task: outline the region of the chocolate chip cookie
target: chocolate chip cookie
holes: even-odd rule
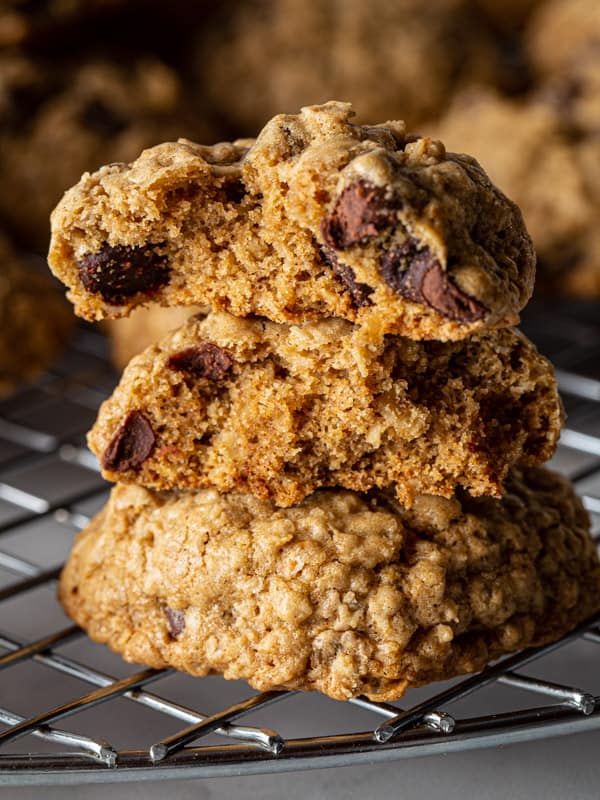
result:
[[[60,61],[9,52],[0,55],[0,214],[27,247],[46,253],[50,234],[49,215],[67,187],[80,178],[83,172],[95,169],[108,162],[132,159],[146,146],[183,135],[194,136],[206,134],[207,127],[186,97],[184,88],[174,71],[154,57],[134,56],[129,63],[94,59]]]
[[[74,317],[70,308],[47,273],[41,273],[29,268],[17,254],[7,239],[0,232],[0,397],[10,393],[18,384],[31,380],[48,367],[66,345],[73,328]]]
[[[397,483],[398,498],[409,505],[417,493],[451,496],[458,485],[475,495],[501,493],[503,481],[511,463],[544,463],[554,451],[563,417],[552,368],[525,337],[509,328],[455,343],[419,342],[389,334],[376,345],[366,341],[362,330],[340,319],[294,326],[259,319],[240,319],[223,312],[192,320],[130,362],[113,396],[102,407],[88,441],[109,480],[138,484],[157,489],[194,489],[212,487],[222,491],[243,491],[288,507],[318,488],[337,485],[361,491]]]
[[[60,580],[59,597],[67,613],[97,641],[108,645],[127,660],[157,668],[172,667],[200,676],[220,672],[226,679],[244,679],[259,691],[277,687],[320,691],[340,700],[363,694],[375,700],[396,700],[410,687],[478,670],[507,652],[555,640],[600,609],[600,568],[586,513],[567,480],[539,467],[512,471],[503,499],[419,497],[410,512],[398,505],[391,493],[376,491],[365,496],[339,489],[317,492],[293,508],[281,509],[245,494],[221,495],[211,489],[194,493],[153,493],[136,486],[116,486],[106,507],[80,535]]]
[[[390,331],[418,339],[458,340],[476,332],[513,323],[532,290],[535,261],[533,248],[517,207],[492,185],[479,165],[469,156],[447,153],[440,142],[407,134],[403,122],[371,127],[352,125],[350,105],[335,102],[305,108],[299,115],[280,115],[269,122],[256,140],[204,147],[184,140],[146,150],[132,165],[110,165],[88,176],[67,193],[53,214],[49,266],[69,288],[77,313],[89,319],[123,316],[140,304],[155,302],[165,305],[210,304],[241,316],[256,313],[282,323],[334,316],[361,323],[377,336]]]

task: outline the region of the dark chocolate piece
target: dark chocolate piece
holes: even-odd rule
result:
[[[210,342],[203,342],[198,345],[192,346],[170,356],[167,362],[167,367],[172,370],[183,372],[217,382],[221,382],[227,378],[231,371],[235,362],[226,350]]]
[[[156,440],[154,432],[149,422],[142,412],[135,410],[129,413],[104,452],[102,459],[103,468],[117,472],[125,472],[129,470],[134,470],[140,467],[150,455],[154,447]]]
[[[452,281],[442,267],[439,261],[426,245],[419,249],[417,240],[409,237],[406,242],[393,248],[382,257],[380,267],[381,274],[390,287],[407,299],[431,307],[443,316],[464,323],[473,322],[482,319],[486,313],[484,306],[460,290]]]
[[[370,304],[369,296],[375,291],[368,284],[357,282],[354,270],[349,266],[340,262],[334,250],[324,245],[321,250],[324,259],[328,266],[332,268],[336,276],[348,291],[352,297],[353,305],[358,308]]]
[[[165,256],[157,253],[154,245],[149,245],[136,247],[120,245],[114,246],[105,245],[98,253],[88,254],[79,262],[79,274],[82,283],[87,290],[93,293],[99,293],[106,302],[117,305],[126,303],[128,298],[140,292],[150,295],[168,282],[170,270]]]
[[[326,243],[336,249],[344,249],[365,239],[375,236],[393,224],[397,218],[395,208],[385,189],[374,185],[366,181],[359,181],[346,187],[339,196],[332,211],[321,223],[321,233]]]
[[[185,612],[167,607],[165,609],[165,613],[171,637],[175,639],[185,630]]]

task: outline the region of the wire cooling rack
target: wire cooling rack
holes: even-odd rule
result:
[[[106,500],[107,489],[83,440],[98,406],[117,380],[107,363],[104,339],[85,328],[63,360],[37,384],[0,403],[0,726],[0,781],[5,785],[97,782],[185,777],[207,777],[347,765],[479,748],[600,728],[600,615],[558,643],[520,652],[476,675],[409,692],[401,704],[375,703],[362,698],[340,704],[320,695],[278,691],[254,693],[244,684],[215,677],[195,679],[167,670],[139,669],[126,664],[105,648],[93,644],[64,617],[55,597],[55,583],[74,536]],[[596,533],[600,535],[600,306],[580,303],[531,308],[524,328],[554,362],[569,417],[553,466],[573,478],[592,516]]]

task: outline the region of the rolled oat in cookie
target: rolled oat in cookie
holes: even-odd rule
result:
[[[480,331],[514,324],[532,289],[535,257],[519,209],[494,186],[471,157],[446,152],[441,142],[409,134],[401,121],[372,126],[352,125],[350,104],[332,102],[304,108],[299,115],[277,115],[255,139],[204,147],[184,140],[147,149],[133,164],[112,164],[86,176],[64,196],[53,215],[49,264],[69,289],[78,314],[90,319],[125,316],[136,306],[154,302],[164,305],[210,304],[239,316],[262,315],[277,322],[298,322],[335,316],[363,324],[376,338],[391,331],[415,339],[458,340]]]
[[[60,580],[59,597],[66,611],[95,640],[109,646],[129,661],[157,668],[173,667],[198,676],[218,673],[229,679],[244,679],[259,691],[278,687],[320,691],[339,700],[363,694],[375,700],[395,700],[408,688],[478,670],[505,653],[555,640],[600,609],[600,566],[584,508],[567,480],[543,468],[513,469],[502,499],[460,497],[449,499],[419,496],[410,512],[397,503],[392,493],[377,491],[364,495],[338,489],[316,493],[289,510],[242,494],[220,494],[215,491],[153,493],[136,486],[115,486],[106,507],[79,537]]]
[[[362,491],[395,483],[400,500],[409,505],[416,494],[452,495],[458,485],[474,495],[500,494],[509,467],[516,463],[543,463],[554,451],[563,417],[552,368],[525,337],[510,328],[475,336],[460,342],[419,342],[389,333],[376,345],[369,343],[361,329],[339,318],[300,325],[277,324],[260,318],[239,319],[225,312],[214,312],[203,318],[194,318],[131,361],[112,397],[104,403],[88,441],[100,460],[105,478],[157,489],[196,489],[213,487],[221,491],[243,491],[288,507],[320,487],[337,485]]]

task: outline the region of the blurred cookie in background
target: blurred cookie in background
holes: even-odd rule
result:
[[[173,52],[179,50],[191,23],[203,21],[208,11],[208,4],[201,0],[170,0],[169,4],[161,0],[0,0],[0,47],[16,46],[53,51],[67,43],[74,50],[83,45],[93,46],[93,42],[103,40],[104,51],[114,48],[115,41],[128,42],[135,48],[160,53],[169,48]]]
[[[546,0],[533,15],[527,28],[525,39],[532,64],[540,76],[558,75],[580,58],[588,47],[600,47],[600,3],[596,0]]]
[[[516,34],[520,32],[534,10],[548,0],[472,0],[473,7],[483,14],[497,30],[507,34]]]
[[[150,345],[158,342],[170,332],[181,326],[194,314],[205,313],[209,310],[194,306],[169,308],[152,306],[154,307],[135,309],[129,317],[113,320],[105,320],[102,324],[103,329],[107,332],[111,340],[111,355],[114,366],[120,371],[126,367],[132,357],[136,355]]]
[[[492,34],[465,0],[431,0],[426,5],[419,0],[375,0],[369,4],[355,0],[265,0],[247,0],[199,35],[196,49],[197,75],[223,125],[234,135],[254,135],[275,113],[296,111],[300,106],[324,102],[335,97],[350,101],[361,110],[361,119],[381,121],[401,118],[413,126],[445,107],[456,84],[475,78],[484,81],[495,81],[501,60]]]
[[[125,0],[37,0],[33,2],[29,0],[3,0],[0,9],[0,46],[21,44],[41,36],[47,35],[58,26],[78,21],[83,17],[87,17],[125,5]]]
[[[49,215],[64,191],[85,172],[108,162],[132,160],[144,147],[181,136],[196,137],[211,136],[198,107],[190,101],[176,73],[169,67],[153,57],[134,56],[129,63],[96,59],[62,64],[7,51],[0,55],[0,193],[0,215],[14,230],[27,249],[46,252],[49,238]]]
[[[595,43],[591,43],[573,55],[572,59],[558,73],[539,83],[537,91],[532,99],[545,101],[554,108],[556,113],[561,119],[567,133],[575,144],[581,145],[591,138],[600,135],[600,38]]]
[[[14,249],[8,239],[0,231],[0,397],[5,396],[20,384],[33,379],[47,368],[67,344],[73,329],[75,319],[71,308],[64,298],[49,274],[30,268]]]

